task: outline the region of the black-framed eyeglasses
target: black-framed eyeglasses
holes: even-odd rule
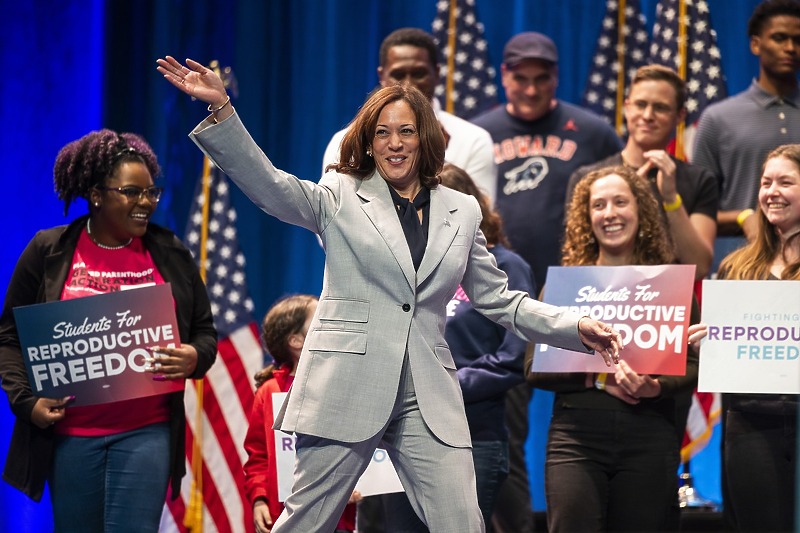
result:
[[[114,191],[123,195],[128,201],[137,202],[141,201],[142,197],[146,196],[149,201],[154,202],[158,202],[163,191],[163,188],[159,187],[151,187],[144,189],[135,186],[115,187],[108,187],[98,186],[97,189],[100,190]]]

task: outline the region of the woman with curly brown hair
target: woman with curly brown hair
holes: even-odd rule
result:
[[[653,376],[636,374],[623,359],[612,373],[604,374],[580,373],[530,373],[530,364],[526,364],[527,380],[532,386],[556,392],[546,452],[545,479],[549,531],[662,531],[672,528],[673,510],[677,503],[677,475],[681,438],[692,391],[697,381],[697,352],[689,351],[685,376]],[[661,209],[648,182],[627,166],[601,168],[585,176],[576,186],[567,216],[562,262],[566,266],[584,266],[659,265],[674,262],[674,256]],[[693,308],[693,324],[699,318]]]
[[[180,338],[180,347],[152,346],[153,362],[148,369],[156,381],[202,378],[216,358],[216,334],[207,293],[193,257],[174,234],[149,222],[162,192],[153,182],[160,170],[153,149],[138,135],[104,129],[90,133],[64,146],[57,156],[54,169],[55,190],[67,210],[79,198],[88,203],[88,212],[67,225],[39,231],[20,256],[8,288],[0,320],[0,377],[16,419],[3,479],[37,501],[41,498],[46,481],[49,485],[56,531],[157,531],[169,484],[176,498],[185,469],[184,446],[185,424],[182,390],[97,405],[70,406],[70,398],[52,399],[34,395],[24,366],[13,308],[52,301],[74,299],[155,284],[170,283]]]

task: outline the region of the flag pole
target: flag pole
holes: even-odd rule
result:
[[[619,67],[617,74],[616,109],[615,118],[615,129],[620,136],[623,132],[623,109],[625,93],[625,56],[626,52],[625,47],[625,8],[626,0],[620,0],[618,5],[617,40],[617,59]]]
[[[195,386],[197,401],[195,416],[195,426],[191,462],[192,478],[189,502],[184,516],[183,525],[193,533],[202,533],[203,529],[203,454],[203,403],[204,379],[195,379]],[[206,278],[207,246],[209,219],[211,165],[209,157],[204,155],[202,179],[202,195],[203,199],[201,231],[199,249],[200,253],[199,266],[201,278],[205,284]]]
[[[447,71],[445,97],[445,110],[449,113],[454,113],[454,104],[452,95],[454,88],[455,57],[456,49],[457,17],[456,19],[457,0],[450,0],[450,6],[448,26],[448,47],[449,53],[447,59]]]
[[[687,54],[686,50],[687,42],[687,22],[686,4],[685,0],[679,0],[678,35],[678,73],[680,78],[685,81],[686,79],[686,70]],[[681,160],[685,160],[684,141],[684,137],[686,124],[685,119],[678,123],[677,128],[675,148],[675,157]]]

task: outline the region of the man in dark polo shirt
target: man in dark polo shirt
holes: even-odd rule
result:
[[[687,94],[686,84],[673,69],[659,65],[647,65],[638,69],[633,77],[628,95],[624,103],[624,114],[629,135],[626,145],[622,151],[592,165],[580,168],[571,176],[568,188],[567,209],[575,183],[592,170],[608,166],[625,165],[638,169],[639,173],[650,178],[656,196],[660,199],[671,237],[675,245],[677,258],[682,264],[696,264],[696,279],[705,278],[711,270],[713,247],[716,231],[716,218],[719,195],[716,179],[707,169],[678,160],[667,153],[666,149],[675,132],[677,124],[684,119]]]

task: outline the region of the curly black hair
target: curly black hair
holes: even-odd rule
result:
[[[131,133],[118,133],[109,129],[102,129],[90,133],[64,146],[57,155],[54,167],[54,187],[59,199],[65,203],[64,214],[67,214],[70,204],[77,198],[88,199],[91,189],[102,184],[113,175],[121,163],[133,161],[143,163],[154,178],[161,173],[155,153],[146,141],[138,135]]]

